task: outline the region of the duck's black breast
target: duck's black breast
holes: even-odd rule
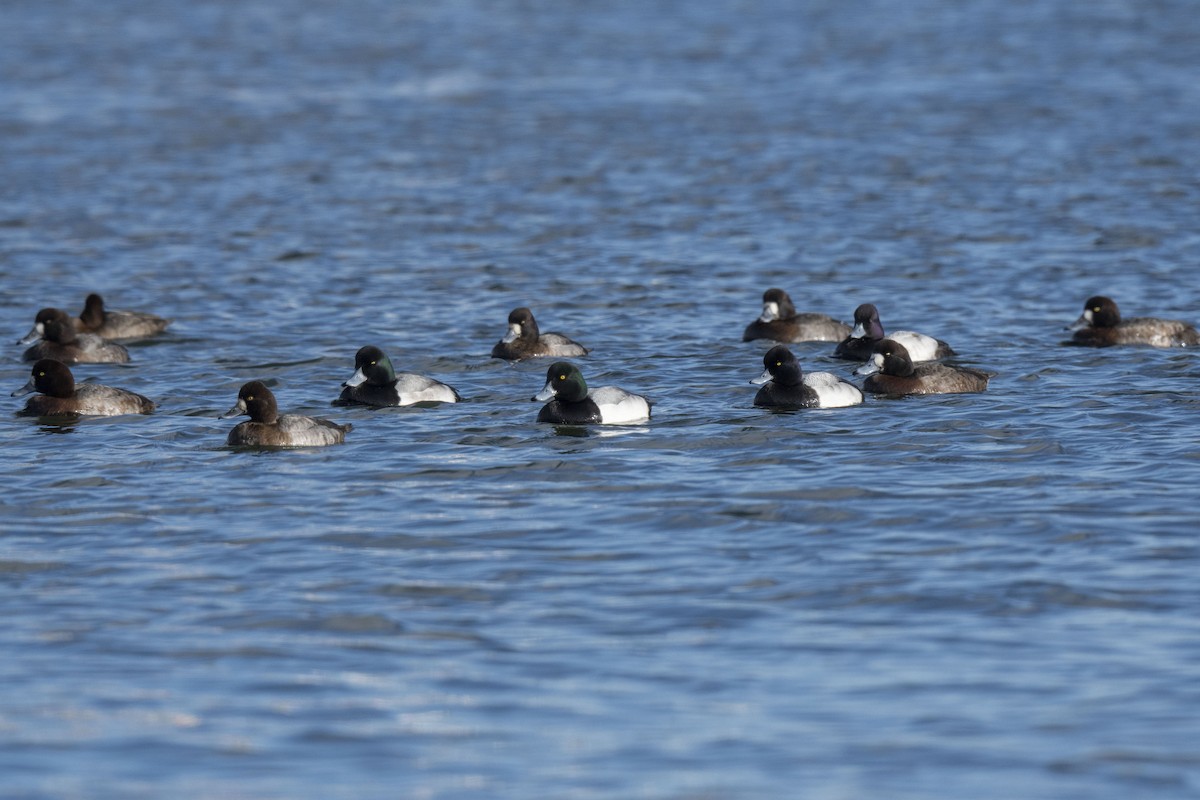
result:
[[[1115,328],[1102,328],[1090,327],[1076,331],[1072,337],[1071,344],[1090,347],[1105,347],[1112,346],[1118,343],[1118,336]]]
[[[594,401],[589,397],[577,402],[567,402],[557,399],[552,400],[540,410],[537,421],[541,422],[575,424],[596,424],[602,421],[600,410]]]
[[[834,352],[833,357],[846,360],[865,361],[869,360],[873,354],[876,341],[866,337],[852,338],[848,337],[839,343]]]
[[[754,404],[763,407],[788,408],[804,408],[815,407],[820,403],[817,393],[811,388],[803,384],[789,385],[783,385],[772,381],[763,385],[756,394]]]
[[[390,406],[395,406],[399,404],[399,395],[394,384],[380,385],[374,385],[365,383],[357,386],[344,387],[337,401],[337,405],[356,404],[361,404],[379,407]]]

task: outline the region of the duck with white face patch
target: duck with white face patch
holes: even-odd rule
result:
[[[884,339],[877,343],[872,358],[854,372],[859,375],[868,376],[863,386],[863,391],[890,396],[982,392],[986,390],[990,379],[995,374],[972,368],[948,366],[940,363],[928,363],[914,364],[904,346],[890,339]]]
[[[505,335],[492,349],[491,357],[514,361],[543,356],[562,357],[575,357],[587,355],[588,349],[560,333],[550,332],[541,333],[531,310],[522,306],[511,311],[508,317],[508,329]]]
[[[338,424],[326,419],[293,414],[279,414],[275,396],[262,381],[251,381],[241,387],[236,404],[218,418],[224,419],[244,415],[251,418],[236,425],[228,434],[227,445],[237,447],[277,448],[325,446],[344,442],[346,434],[353,429],[350,424]]]
[[[568,362],[557,362],[548,369],[545,387],[530,401],[547,402],[539,413],[537,421],[564,424],[626,424],[644,421],[650,418],[652,404],[647,398],[614,386],[603,386],[590,390],[579,368]]]
[[[812,312],[798,313],[787,291],[777,288],[769,288],[762,296],[762,314],[744,330],[743,341],[748,341],[764,339],[790,343],[810,341],[838,341],[849,335],[851,328],[846,324],[826,315]]]
[[[34,364],[29,381],[11,395],[16,396],[37,392],[36,396],[29,399],[20,414],[24,416],[115,416],[129,414],[151,414],[155,408],[154,402],[139,394],[123,389],[92,383],[76,383],[71,371],[64,363],[50,359],[42,359]]]
[[[66,312],[56,309],[43,309],[38,315],[34,330],[30,334],[41,336],[40,340],[24,352],[22,358],[26,361],[37,361],[44,358],[56,360],[66,364],[89,363],[128,363],[130,359],[128,350],[122,345],[108,341],[94,334],[78,332]]]
[[[1071,341],[1067,343],[1081,346],[1102,347],[1117,345],[1145,345],[1162,348],[1195,346],[1200,345],[1200,333],[1191,325],[1180,321],[1155,318],[1134,318],[1122,320],[1118,306],[1112,299],[1104,296],[1093,296],[1086,301],[1082,315],[1066,329],[1076,331]]]

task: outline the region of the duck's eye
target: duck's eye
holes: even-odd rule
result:
[[[775,364],[777,367],[782,365],[782,362],[780,361],[776,361]]]
[[[42,371],[38,373],[38,377],[44,377],[46,373],[43,371]]]
[[[252,395],[251,395],[244,398],[248,401],[252,401],[256,398]]]
[[[567,380],[566,379],[566,375],[565,374],[561,374],[558,376],[558,380],[563,381]]]

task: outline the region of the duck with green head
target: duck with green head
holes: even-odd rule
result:
[[[343,389],[335,405],[360,404],[378,407],[399,406],[436,402],[454,403],[461,400],[459,393],[452,387],[428,377],[412,373],[396,373],[390,359],[380,348],[373,346],[364,346],[355,355],[355,373],[342,384]]]
[[[651,402],[644,397],[613,386],[604,386],[589,390],[583,375],[578,367],[568,362],[557,362],[548,368],[545,387],[530,400],[545,403],[536,421],[563,424],[627,424],[647,420],[650,416]]]

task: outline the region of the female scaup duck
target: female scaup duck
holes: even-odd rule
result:
[[[260,381],[253,381],[241,386],[236,404],[219,418],[223,419],[246,414],[251,420],[240,423],[230,431],[227,440],[228,446],[271,447],[291,447],[322,446],[343,443],[346,433],[353,429],[350,424],[342,425],[324,419],[292,414],[278,414],[276,400],[269,388]]]
[[[530,401],[548,402],[540,411],[536,421],[565,424],[584,424],[589,423],[622,424],[644,421],[650,417],[651,403],[645,397],[631,393],[614,386],[604,386],[589,390],[582,374],[576,366],[568,362],[557,362],[548,369],[546,386]]]
[[[778,345],[767,351],[763,358],[765,371],[750,383],[761,386],[753,402],[758,406],[786,409],[813,408],[836,408],[856,405],[863,402],[863,394],[858,388],[830,373],[824,372],[803,374],[800,365],[788,348]]]
[[[84,309],[79,316],[76,325],[81,332],[92,333],[107,339],[132,339],[149,337],[162,332],[169,324],[170,320],[145,312],[114,310],[106,310],[103,299],[100,294],[92,293],[87,296]]]
[[[44,309],[39,313],[36,328],[40,326],[42,340],[27,349],[21,358],[26,361],[35,361],[45,358],[53,359],[67,364],[86,363],[128,363],[130,359],[128,350],[120,344],[109,342],[93,334],[77,333],[67,314],[59,309]]]
[[[376,346],[363,346],[355,355],[355,372],[343,385],[343,391],[335,403],[340,405],[356,403],[379,407],[392,406],[404,406],[425,402],[458,402],[461,398],[457,391],[448,385],[427,377],[410,373],[396,373],[388,356]]]
[[[984,392],[993,374],[972,368],[952,367],[938,363],[925,363],[914,365],[905,346],[888,338],[877,343],[871,360],[856,370],[856,374],[868,376],[863,386],[864,391],[895,396],[923,394],[959,393]]]
[[[876,344],[885,338],[885,333],[875,304],[866,303],[859,306],[854,313],[855,327],[848,337],[835,348],[834,357],[847,360],[864,361],[870,359],[874,353]],[[929,361],[956,355],[947,343],[926,335],[909,331],[896,331],[886,337],[904,346],[913,362]]]
[[[514,361],[539,356],[574,357],[586,355],[588,350],[565,336],[554,332],[539,333],[539,328],[530,310],[524,306],[513,310],[508,317],[508,332],[494,347],[490,357]]]
[[[1082,316],[1067,329],[1076,331],[1070,344],[1095,347],[1130,344],[1140,344],[1163,348],[1168,347],[1194,346],[1200,344],[1200,335],[1194,327],[1184,322],[1154,318],[1134,318],[1122,321],[1117,304],[1108,297],[1096,296],[1086,300]]]
[[[824,314],[808,312],[798,313],[788,293],[780,288],[770,288],[763,295],[763,308],[761,316],[745,329],[743,341],[762,339],[793,343],[811,341],[840,341],[851,333],[851,327]]]
[[[78,415],[111,416],[127,414],[150,414],[155,408],[154,402],[143,396],[126,390],[92,383],[76,384],[70,369],[60,361],[49,359],[42,359],[34,363],[30,380],[21,388],[11,393],[13,397],[36,391],[40,393],[27,401],[20,415],[45,416]]]

